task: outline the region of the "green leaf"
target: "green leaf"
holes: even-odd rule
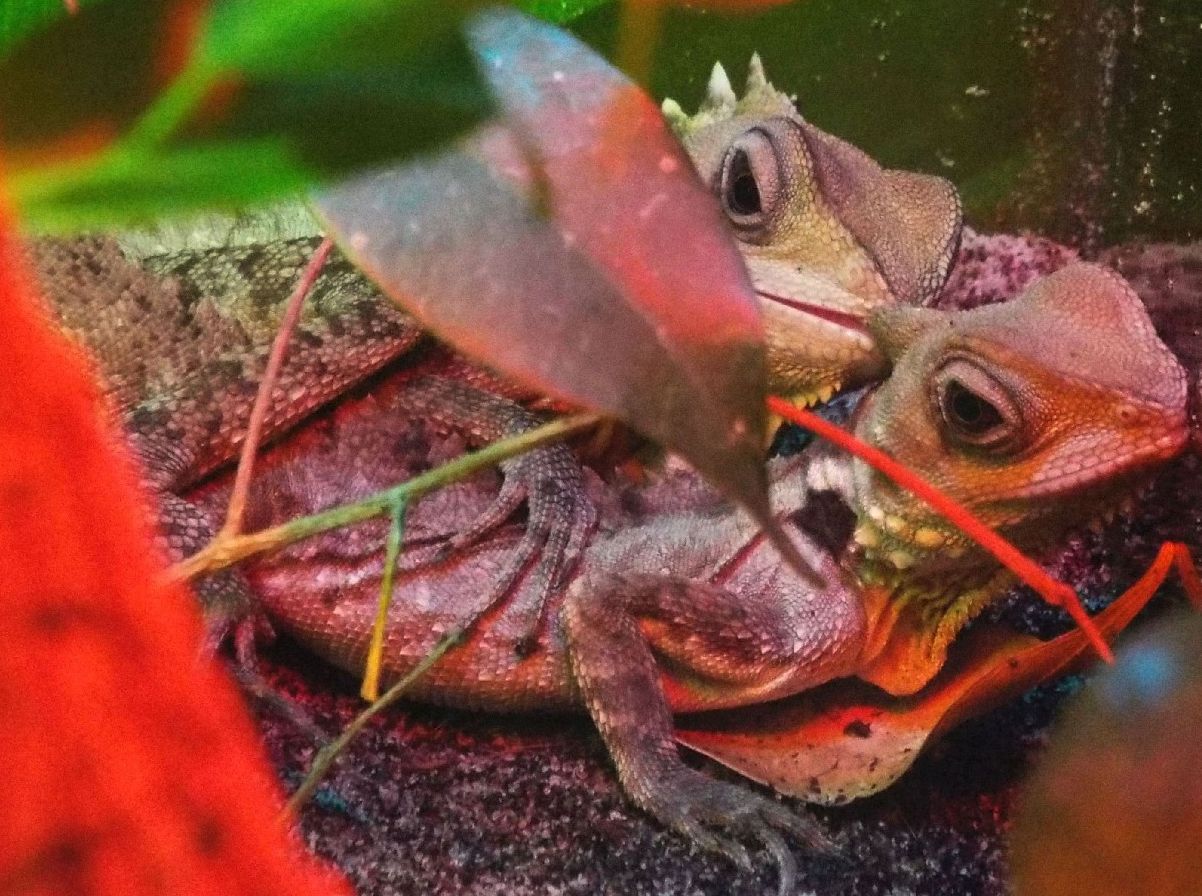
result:
[[[94,147],[110,143],[152,103],[162,81],[158,52],[175,3],[149,0],[112,0],[85,5],[76,16],[67,16],[60,2],[51,0],[50,6],[40,10],[45,19],[22,18],[10,11],[12,31],[3,36],[14,41],[0,51],[0,120],[4,125],[0,140],[8,156],[44,158],[50,155],[41,148],[51,141],[81,143]],[[25,0],[17,5],[28,11],[38,4]],[[7,9],[8,0],[0,0],[0,9]]]
[[[135,225],[190,210],[247,205],[301,190],[311,181],[285,141],[262,140],[212,144],[183,148],[163,156],[150,165],[137,158],[111,156],[92,166],[64,168],[12,180],[8,188],[24,215],[23,225],[29,230],[46,233],[111,228],[117,223]]]
[[[585,13],[613,2],[613,0],[517,0],[515,5],[529,14],[556,24],[565,24],[579,17]]]
[[[461,0],[307,0],[303,3],[289,3],[278,0],[218,0],[212,7],[199,48],[200,64],[253,77],[310,74],[316,72],[372,70],[393,65],[400,59],[430,56],[431,42],[443,43],[446,35],[457,31],[464,14],[480,4]]]
[[[0,113],[6,124],[4,141],[17,159],[43,158],[35,149],[78,132],[99,135],[127,132],[100,157],[53,166],[13,167],[17,182],[14,193],[27,226],[59,230],[136,223],[148,214],[174,214],[267,199],[343,172],[428,150],[474,124],[491,109],[491,100],[460,29],[462,12],[472,4],[437,0],[315,0],[303,4],[256,0],[217,0],[209,10],[191,60],[169,88],[152,100],[155,68],[172,5],[138,0],[110,0],[28,41],[0,70]]]
[[[0,60],[24,39],[56,20],[67,17],[69,13],[66,3],[61,0],[4,0],[0,5]],[[79,6],[90,5],[100,0],[82,0]]]
[[[303,67],[290,74],[285,68],[258,64],[252,70],[241,70],[242,84],[226,115],[211,127],[190,130],[183,135],[184,141],[194,135],[246,138],[272,137],[289,141],[298,157],[308,166],[313,179],[428,150],[468,129],[490,111],[493,104],[456,23],[442,13],[443,26],[429,31],[425,42],[376,57],[364,50],[357,58],[350,54],[327,64]]]
[[[721,214],[651,99],[613,67],[565,32],[505,9],[480,14],[471,25],[472,40],[502,110],[501,122],[478,131],[471,140],[433,158],[352,180],[317,197],[317,207],[345,249],[385,290],[439,335],[498,370],[548,393],[612,414],[679,453],[757,515],[771,535],[783,538],[768,516],[762,453],[765,377],[763,337],[756,298]]]

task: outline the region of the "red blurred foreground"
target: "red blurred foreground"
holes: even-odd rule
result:
[[[350,894],[346,884],[305,856],[276,821],[282,799],[233,686],[215,665],[196,661],[201,622],[185,589],[161,585],[163,566],[150,545],[133,471],[104,422],[101,399],[80,357],[42,318],[25,280],[12,238],[0,230],[0,487],[0,749],[6,776],[0,791],[0,892],[8,894]]]

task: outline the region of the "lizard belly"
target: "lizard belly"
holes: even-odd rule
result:
[[[357,675],[362,672],[379,599],[383,560],[382,541],[376,540],[377,548],[356,559],[323,555],[321,545],[300,546],[282,556],[257,563],[246,571],[256,594],[269,615],[302,644],[335,665]],[[520,654],[517,647],[524,635],[516,602],[506,600],[483,616],[471,630],[471,635],[418,680],[410,693],[417,699],[461,708],[507,711],[566,709],[578,704],[567,661],[565,646],[551,612],[544,622],[535,650]],[[457,554],[446,563],[398,573],[383,654],[385,679],[392,682],[410,671],[452,630],[471,614],[520,537],[520,530],[508,529],[475,548]]]

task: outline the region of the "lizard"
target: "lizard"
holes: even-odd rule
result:
[[[1007,587],[1009,577],[947,522],[865,466],[828,450],[813,449],[772,463],[773,511],[805,558],[825,576],[825,586],[810,586],[785,564],[750,519],[683,471],[657,485],[598,492],[601,519],[569,581],[556,591],[535,651],[521,658],[512,651],[514,616],[500,604],[413,687],[417,699],[488,711],[586,710],[596,725],[631,799],[662,822],[747,867],[751,858],[740,837],[762,842],[779,868],[781,893],[790,890],[797,866],[781,830],[818,849],[827,844],[818,824],[775,801],[686,766],[673,743],[672,715],[762,702],[804,691],[835,678],[854,676],[896,695],[913,694],[937,672],[956,633]],[[1024,549],[1035,550],[1103,510],[1155,466],[1181,452],[1188,438],[1185,372],[1157,336],[1137,295],[1113,272],[1081,262],[1039,281],[1011,303],[957,312],[897,305],[873,311],[869,325],[893,372],[863,400],[852,423],[856,434],[934,482]],[[361,672],[379,593],[384,525],[374,522],[298,544],[246,570],[266,613],[302,643],[337,666]],[[273,448],[251,493],[253,513],[264,523],[286,519],[393,481],[415,445],[397,441],[394,396],[386,384],[358,405],[343,406],[331,420]],[[389,620],[383,665],[394,679],[412,668],[460,618],[463,603],[491,580],[522,533],[509,525],[442,563],[401,573]],[[450,504],[487,503],[490,494],[466,487]]]
[[[928,305],[938,297],[956,253],[963,225],[959,195],[950,181],[934,175],[883,168],[857,147],[816,127],[802,116],[791,98],[768,81],[760,55],[752,54],[742,98],[736,95],[721,64],[714,65],[700,109],[691,117],[672,99],[664,100],[663,113],[683,143],[702,179],[714,192],[736,238],[761,305],[768,351],[770,389],[808,403],[828,400],[835,392],[881,377],[884,359],[866,330],[865,321],[874,309],[887,304]]]
[[[939,291],[959,236],[960,209],[955,189],[941,178],[883,169],[855,147],[836,139],[802,119],[791,101],[768,83],[758,56],[752,58],[744,97],[735,94],[721,65],[715,67],[698,115],[667,114],[733,226],[762,298],[769,337],[770,387],[811,401],[881,373],[883,360],[863,325],[871,308],[892,302],[922,303]],[[315,236],[277,235],[263,242],[253,226],[239,237],[245,244],[141,249],[129,240],[42,241],[29,250],[42,289],[65,327],[96,356],[163,510],[167,541],[173,555],[186,554],[203,546],[211,534],[208,524],[178,495],[234,458],[283,300],[319,239]],[[266,419],[268,437],[281,433],[393,363],[419,368],[433,351],[438,372],[448,368],[447,358],[433,350],[419,351],[424,336],[412,321],[335,251],[316,283]],[[530,586],[540,607],[593,525],[579,465],[566,446],[549,446],[507,463],[506,489],[444,543],[443,552],[468,545],[511,516],[523,501],[528,503],[526,537],[480,603],[482,609],[499,599],[540,551],[539,574]],[[459,362],[448,376],[409,379],[414,405],[482,442],[534,425],[536,418],[509,399],[522,396],[489,373]],[[219,628],[246,608],[247,596],[235,573],[204,585],[204,599]]]

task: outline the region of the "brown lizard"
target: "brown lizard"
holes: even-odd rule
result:
[[[778,830],[791,832],[813,847],[825,842],[819,827],[776,802],[684,766],[673,742],[672,714],[749,704],[797,693],[837,677],[857,676],[895,694],[913,694],[941,667],[949,642],[1008,582],[995,565],[929,509],[858,463],[821,449],[773,464],[774,510],[804,556],[825,575],[827,586],[815,590],[788,568],[753,524],[686,473],[651,488],[597,494],[603,517],[569,585],[556,592],[536,651],[522,658],[513,653],[515,614],[503,603],[415,686],[420,698],[468,708],[543,711],[584,706],[600,730],[627,794],[661,821],[746,866],[750,860],[738,837],[762,841],[781,869],[781,893],[790,888],[796,865]],[[1033,550],[1103,509],[1149,468],[1179,452],[1187,440],[1185,374],[1153,330],[1142,304],[1119,277],[1100,268],[1080,263],[1041,281],[1012,303],[955,313],[909,307],[876,311],[871,326],[894,370],[858,410],[854,431],[939,485],[1021,546]],[[375,611],[382,563],[382,526],[368,524],[303,543],[253,565],[248,573],[268,614],[313,650],[346,669],[361,670]],[[404,472],[414,443],[397,444],[395,392],[386,385],[357,406],[348,405],[320,428],[311,428],[271,453],[252,497],[261,522],[285,519],[391,482]],[[522,534],[510,525],[441,564],[401,575],[385,649],[385,666],[394,677],[410,669],[462,618],[464,605],[496,575]],[[490,493],[466,486],[436,512],[488,502]]]
[[[804,122],[787,98],[768,85],[757,57],[752,62],[745,98],[737,101],[721,68],[716,66],[708,97],[696,118],[675,117],[690,152],[726,210],[765,299],[774,389],[813,398],[883,372],[883,360],[863,326],[866,313],[883,303],[927,301],[937,290],[946,273],[961,221],[954,187],[941,179],[883,170],[860,151]],[[67,328],[95,353],[164,510],[168,540],[176,554],[192,552],[209,540],[209,527],[178,494],[234,458],[282,304],[318,239],[295,236],[245,244],[126,255],[113,240],[49,241],[30,248],[41,285]],[[314,287],[305,318],[271,402],[266,432],[277,435],[394,362],[422,370],[421,331],[336,252]],[[553,445],[506,463],[506,487],[474,520],[465,520],[444,549],[465,546],[508,518],[524,500],[528,506],[526,536],[479,604],[486,608],[507,592],[522,569],[541,553],[532,589],[538,607],[578,551],[594,520],[578,464],[567,448]],[[461,430],[472,442],[489,441],[533,425],[536,418],[509,399],[521,393],[465,363],[452,365],[452,375],[409,380],[412,405]],[[218,621],[241,611],[246,593],[232,573],[206,586],[207,602]],[[745,204],[753,192],[759,211],[750,214]],[[439,354],[436,373],[448,365]]]
[[[961,236],[961,207],[952,183],[936,176],[882,168],[861,150],[805,121],[789,97],[769,84],[758,54],[751,58],[744,95],[738,99],[723,68],[715,64],[701,109],[690,118],[674,100],[664,100],[664,114],[682,140],[702,178],[718,197],[745,259],[764,314],[772,391],[808,400],[826,400],[837,390],[880,377],[884,360],[866,331],[865,321],[873,309],[890,304],[925,305],[938,297]]]

